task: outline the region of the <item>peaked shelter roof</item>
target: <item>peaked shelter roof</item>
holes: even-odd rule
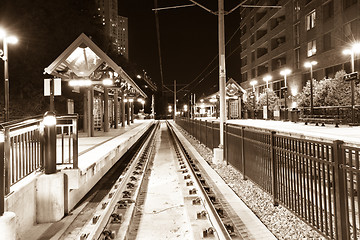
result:
[[[44,69],[45,73],[64,79],[85,79],[96,80],[104,76],[107,71],[113,72],[115,77],[117,74],[118,81],[121,81],[143,97],[147,97],[145,93],[141,89],[121,67],[119,66],[106,54],[88,37],[83,32],[79,37],[60,54],[49,66]]]

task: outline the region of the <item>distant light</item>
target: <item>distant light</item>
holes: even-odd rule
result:
[[[137,100],[138,102],[142,102],[142,98],[138,98]]]
[[[130,98],[128,101],[132,103],[134,100],[135,99]]]
[[[309,68],[317,64],[319,62],[315,61],[310,61],[312,62],[305,62],[304,65],[305,67]]]
[[[10,36],[6,38],[7,42],[11,44],[15,44],[18,43],[18,38],[14,36]]]
[[[106,86],[112,86],[113,84],[113,80],[111,79],[103,79],[102,82],[103,85]]]
[[[257,84],[257,80],[253,80],[249,83],[253,86],[255,86]]]
[[[284,76],[288,75],[292,72],[291,71],[290,69],[285,69],[281,71],[280,74]]]
[[[184,105],[183,108],[185,112],[188,111],[188,105]]]
[[[272,76],[270,75],[266,75],[263,79],[264,81],[268,81],[272,80]]]
[[[216,98],[212,98],[211,97],[210,102],[214,103],[218,101],[217,100]]]
[[[128,103],[128,99],[124,99],[125,104],[127,101]]]
[[[140,79],[141,79],[141,75],[137,75],[137,78]]]
[[[291,90],[291,94],[292,96],[296,96],[298,93],[298,89],[296,88],[292,88]]]
[[[204,103],[204,99],[200,99],[201,104],[203,101]]]
[[[90,80],[82,79],[78,79],[80,80],[70,80],[69,82],[69,86],[76,87],[76,86],[80,87],[81,86],[85,87],[90,86],[92,85],[92,81]]]
[[[0,28],[0,39],[3,39],[6,35],[6,31],[5,30]]]

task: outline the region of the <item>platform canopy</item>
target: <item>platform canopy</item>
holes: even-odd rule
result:
[[[245,91],[234,79],[231,78],[227,81],[226,86],[226,98],[229,99],[236,99],[246,93],[246,89]],[[220,97],[220,93],[219,91],[215,93],[208,96],[203,99],[203,102],[216,102],[215,100]],[[212,101],[213,100],[215,101]]]
[[[57,57],[57,59],[44,69],[45,73],[61,78],[66,81],[73,80],[91,80],[96,86],[97,82],[101,86],[101,80],[105,78],[110,78],[114,80],[114,84],[113,88],[121,88],[134,95],[139,95],[145,98],[147,97],[146,95],[124,70],[119,66],[108,56],[88,37],[83,32],[62,54]]]

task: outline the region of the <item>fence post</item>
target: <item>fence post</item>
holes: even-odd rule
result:
[[[226,123],[224,123],[224,160],[226,161],[226,165],[228,165],[228,124]]]
[[[212,137],[211,135],[212,143],[212,147],[211,147],[213,150],[214,146],[214,128],[213,124],[214,126],[214,121],[212,121],[211,124],[211,133]]]
[[[208,147],[208,142],[207,139],[208,137],[207,134],[208,136],[207,131],[207,120],[205,120],[205,146]]]
[[[346,240],[349,239],[348,230],[349,228],[349,224],[347,216],[347,193],[345,177],[346,175],[344,168],[344,155],[342,149],[342,145],[344,142],[339,140],[333,141],[333,152],[335,167],[334,165],[335,179],[335,192],[336,204],[335,208],[336,216],[336,226],[338,235],[337,238],[338,239]]]
[[[278,195],[277,180],[278,176],[277,175],[277,161],[275,147],[275,136],[273,136],[277,133],[275,131],[271,131],[270,140],[271,147],[270,152],[271,161],[272,173],[272,188],[273,200],[273,204],[274,206],[278,206]]]
[[[0,216],[3,216],[5,209],[5,205],[4,207],[5,201],[4,203],[5,191],[5,180],[4,171],[5,167],[4,154],[4,139],[5,141],[4,131],[1,131],[0,134],[0,178],[1,176],[0,183]]]
[[[202,139],[201,136],[202,136],[201,131],[202,133],[201,129],[202,125],[202,121],[200,119],[199,122],[199,139],[198,139],[201,145],[202,141],[200,140]]]
[[[245,169],[245,147],[244,132],[244,128],[246,127],[241,127],[241,150],[242,150],[241,154],[242,162],[242,166],[243,180],[247,180]]]
[[[78,120],[78,116],[76,116],[76,118],[72,120],[73,130],[73,169],[77,169],[78,167],[78,125],[77,127]]]

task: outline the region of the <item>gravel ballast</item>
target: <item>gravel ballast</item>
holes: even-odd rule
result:
[[[287,209],[280,205],[275,207],[273,204],[272,197],[256,185],[249,180],[243,180],[242,174],[233,167],[225,163],[215,164],[212,163],[213,154],[211,149],[208,148],[179,127],[184,135],[197,150],[200,154],[211,166],[225,181],[248,207],[252,210],[255,214],[278,239],[327,239],[304,222]]]

